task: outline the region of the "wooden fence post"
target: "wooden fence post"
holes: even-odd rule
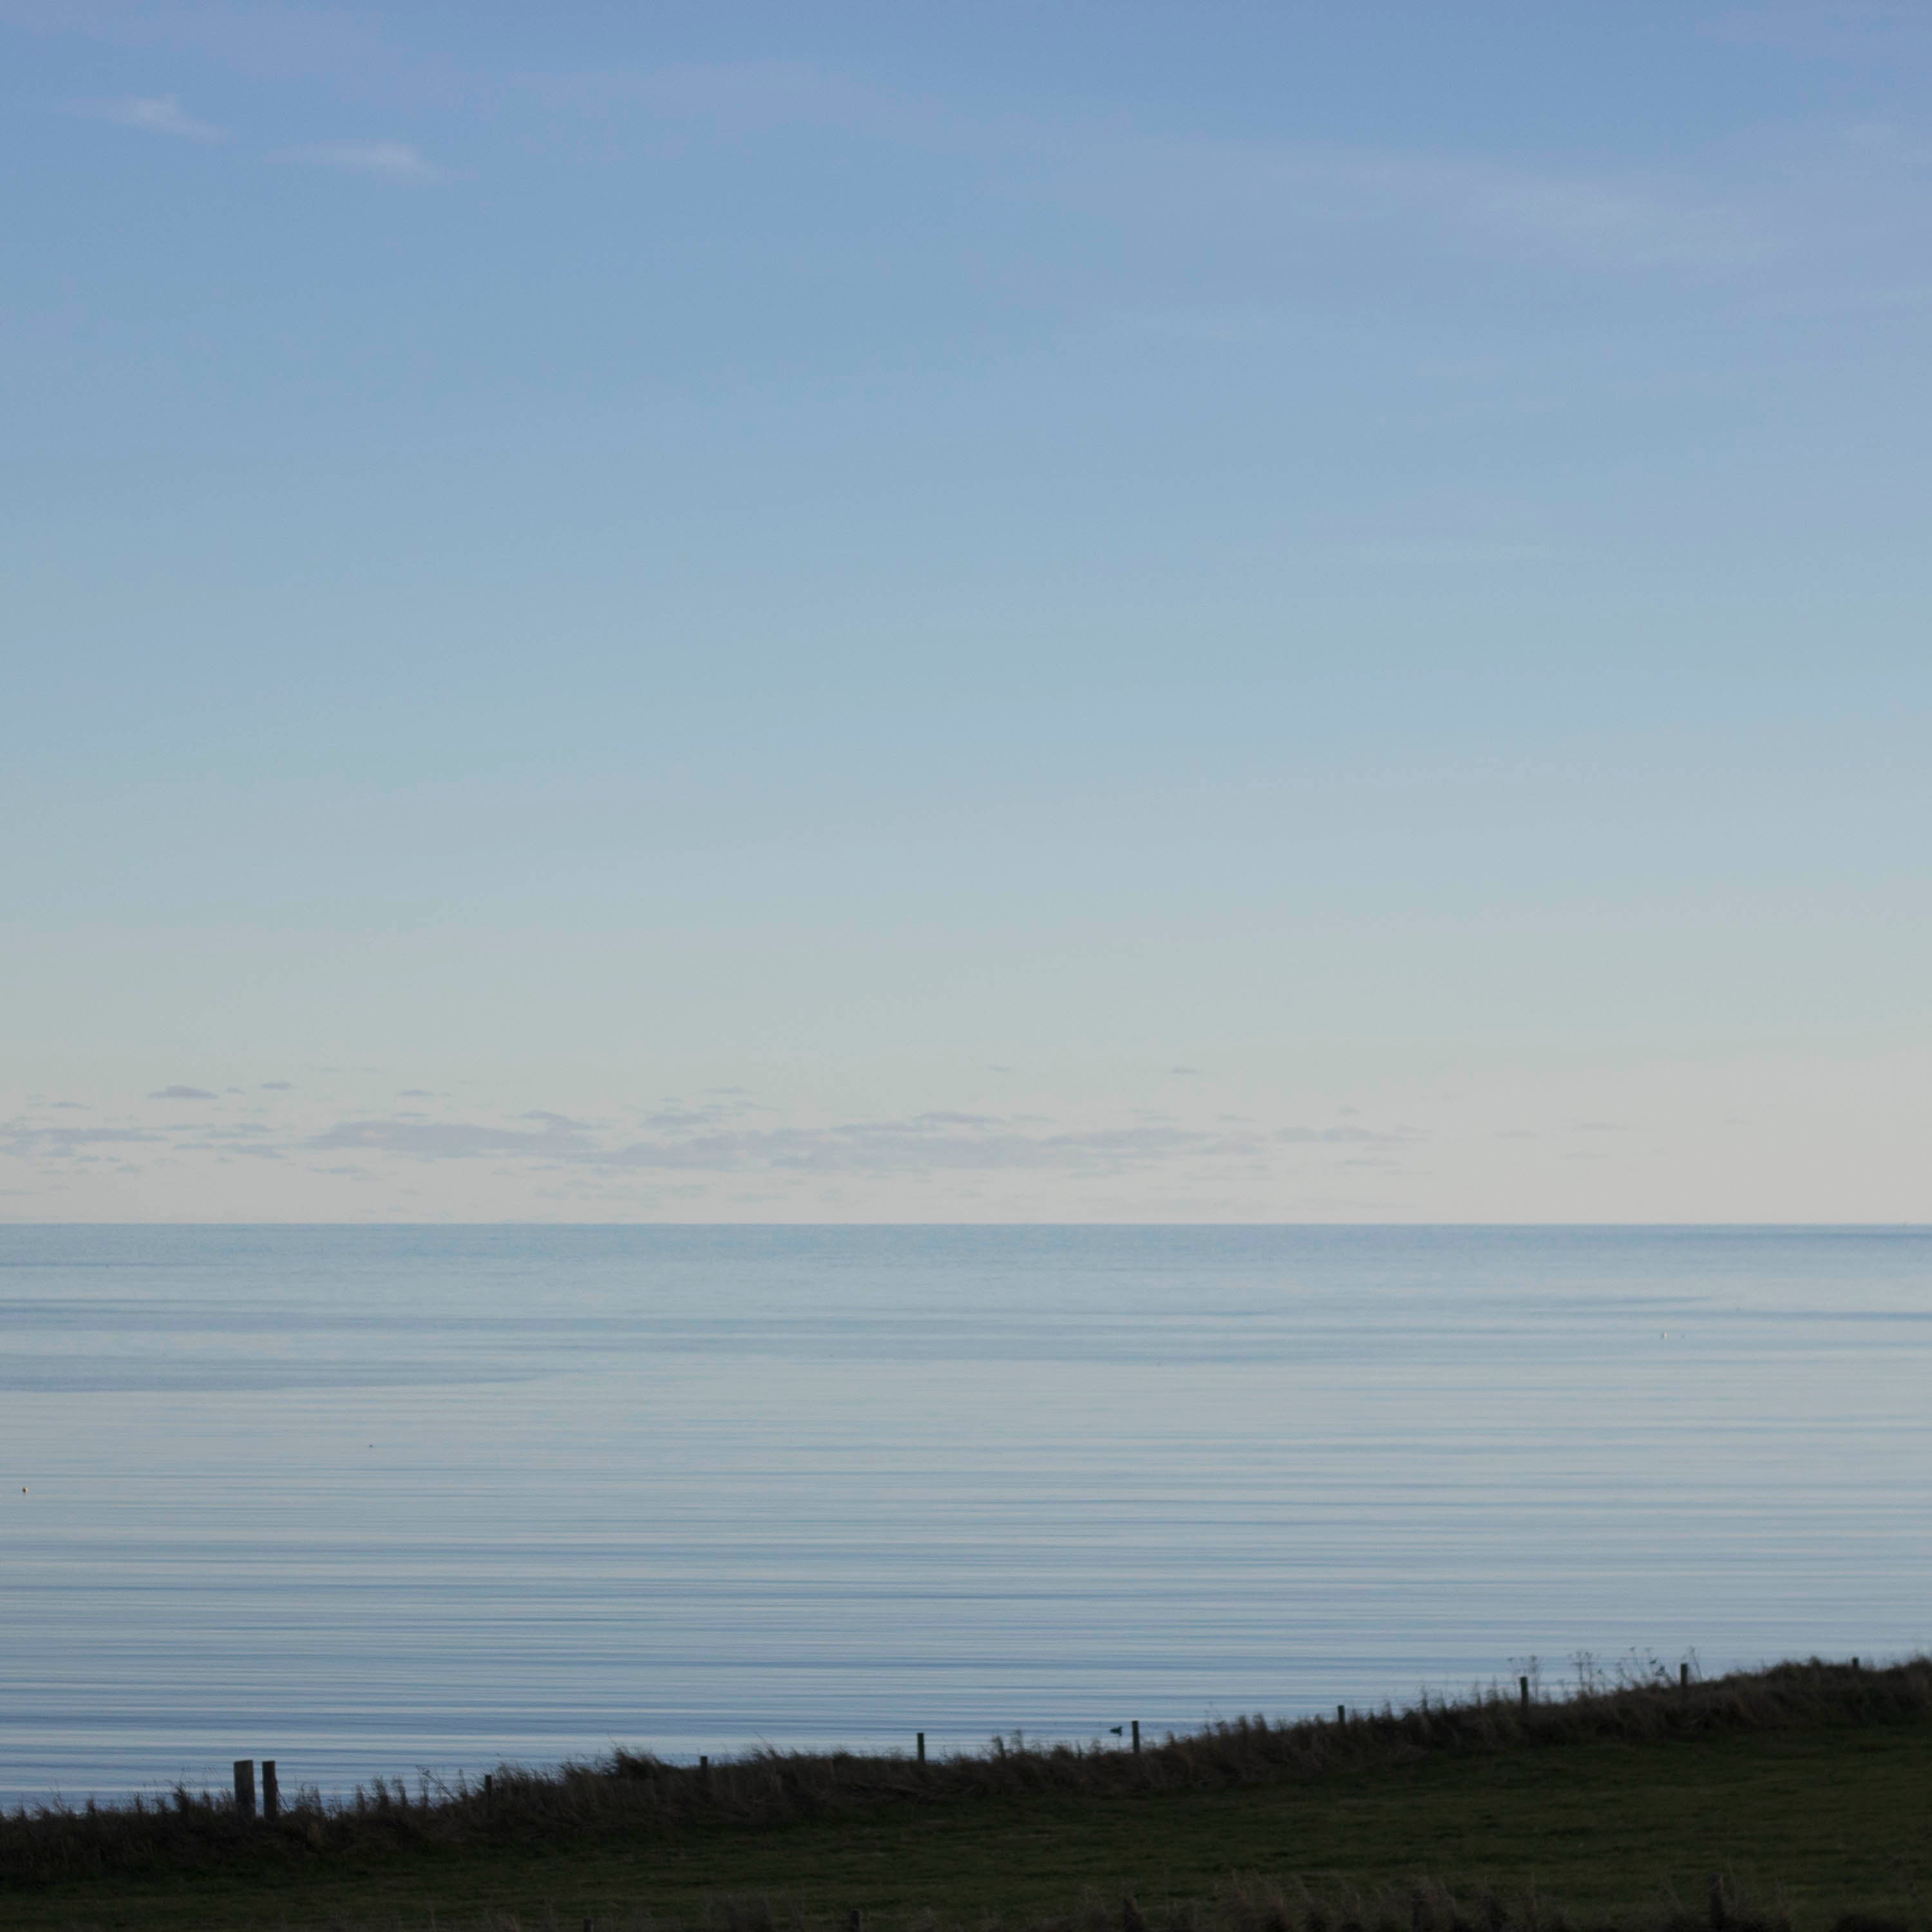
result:
[[[266,1820],[272,1822],[278,1820],[280,1812],[279,1791],[276,1762],[273,1760],[262,1762],[261,1796],[263,1816]]]
[[[1530,1690],[1528,1678],[1526,1675],[1519,1678],[1520,1707],[1526,1713],[1530,1703]]]
[[[235,1807],[238,1816],[251,1820],[256,1816],[256,1792],[254,1761],[247,1759],[234,1761],[233,1769]]]
[[[916,1733],[916,1762],[922,1766],[926,1761],[926,1734],[922,1731]]]
[[[1139,1720],[1135,1719],[1132,1723],[1132,1750],[1136,1754],[1139,1754],[1142,1750],[1141,1728]]]

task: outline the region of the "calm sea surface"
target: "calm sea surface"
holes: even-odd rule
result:
[[[5,1799],[223,1780],[234,1756],[276,1757],[286,1786],[593,1754],[620,1740],[671,1755],[805,1742],[981,1744],[995,1730],[1084,1738],[1134,1717],[1154,1727],[1410,1695],[1527,1668],[1567,1676],[1576,1654],[1700,1655],[1707,1669],[1794,1653],[1891,1654],[1932,1645],[1932,1232],[1240,1229],[45,1228],[0,1227],[0,1789]]]

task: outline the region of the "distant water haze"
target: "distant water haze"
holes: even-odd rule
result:
[[[977,1745],[994,1731],[1085,1739],[1134,1718],[1154,1730],[1248,1712],[1304,1712],[1598,1658],[1697,1653],[1706,1669],[1810,1652],[1885,1656],[1932,1643],[1931,1232],[1787,1229],[0,1228],[0,1498],[8,1511],[0,1580],[0,1797],[75,1796],[221,1779],[236,1756],[277,1758],[285,1785],[484,1768],[628,1745],[679,1756],[772,1744]]]

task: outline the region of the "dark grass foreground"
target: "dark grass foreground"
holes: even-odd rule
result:
[[[376,1784],[334,1802],[305,1790],[272,1822],[238,1816],[232,1798],[178,1789],[167,1798],[25,1807],[0,1817],[0,1886],[10,1890],[67,1880],[281,1867],[311,1870],[386,1852],[442,1847],[532,1847],[700,1828],[769,1828],[895,1804],[944,1807],[988,1798],[1107,1797],[1210,1792],[1302,1783],[1340,1773],[1594,1742],[1630,1744],[1922,1721],[1932,1716],[1932,1659],[1920,1657],[1880,1670],[1813,1660],[1682,1684],[1661,1666],[1582,1674],[1574,1692],[1526,1702],[1498,1690],[1333,1719],[1242,1719],[1150,1744],[1142,1750],[996,1741],[988,1750],[919,1764],[902,1755],[757,1752],[700,1770],[620,1750],[606,1760],[539,1772],[505,1766],[493,1773],[488,1796],[478,1784]],[[1274,1900],[1280,1918],[1244,1919],[1244,1894],[1231,1894],[1200,1921],[1197,1932],[1387,1932],[1388,1906],[1342,1908]],[[1477,1907],[1441,1895],[1401,1914],[1396,1932],[1538,1932],[1543,1922],[1490,1900]],[[1723,1900],[1700,1903],[1695,1922],[1705,1932],[1726,1923]],[[1144,1932],[1142,1928],[1115,1912],[1108,1932]]]
[[[958,1920],[927,1912],[910,1921],[904,1932],[1792,1932],[1792,1922],[1779,1899],[1738,1895],[1720,1877],[1694,1908],[1670,1897],[1647,1912],[1612,1918],[1594,1914],[1576,1917],[1534,1893],[1458,1892],[1438,1882],[1328,1892],[1260,1880],[1235,1880],[1213,1898],[1145,1910],[1132,1896],[1106,1901],[1090,1893],[1070,1912],[1038,1919]],[[815,1916],[786,1901],[759,1897],[724,1899],[696,1927],[644,1911],[610,1913],[580,1922],[585,1932],[868,1932],[863,1913]],[[436,1932],[563,1932],[554,1911],[534,1918],[499,1912],[466,1922],[442,1920]],[[1905,1922],[1848,1912],[1837,1918],[1830,1932],[1912,1932]],[[338,1919],[329,1932],[396,1932],[394,1920],[364,1927]]]

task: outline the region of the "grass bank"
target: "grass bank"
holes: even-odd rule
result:
[[[544,1773],[501,1768],[487,1801],[475,1787],[427,1794],[372,1786],[344,1804],[305,1799],[272,1825],[238,1819],[230,1803],[180,1792],[164,1804],[28,1810],[0,1820],[0,1927],[218,1928],[505,1924],[706,1924],[744,1932],[772,1923],[845,1932],[856,1911],[875,1928],[999,1924],[1220,1932],[1482,1932],[1485,1927],[1620,1923],[1636,1928],[1710,1924],[1832,1926],[1847,1912],[1917,1928],[1932,1923],[1932,1661],[1918,1660],[1879,1671],[1814,1662],[1679,1686],[1660,1672],[1529,1703],[1502,1692],[1318,1721],[1244,1720],[1126,1750],[1003,1745],[921,1767],[900,1756],[759,1753],[700,1772],[632,1753]]]

